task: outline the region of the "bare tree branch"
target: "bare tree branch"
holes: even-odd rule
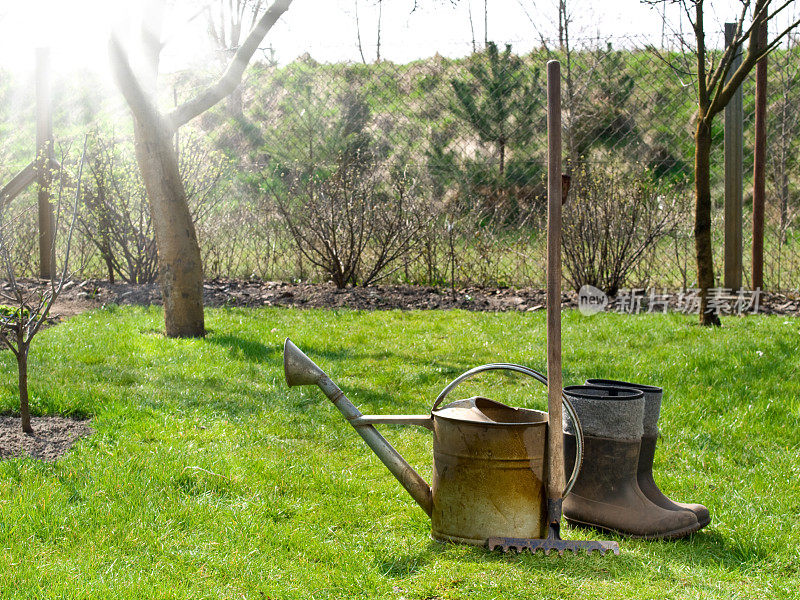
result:
[[[710,108],[715,114],[723,110],[735,92],[752,70],[756,64],[760,60],[779,45],[783,38],[800,25],[800,19],[792,23],[767,44],[766,48],[762,51],[757,47],[758,29],[751,25],[749,32],[749,48],[754,48],[754,50],[749,49],[742,62],[737,69],[730,77],[724,85],[719,85]]]
[[[51,274],[50,287],[41,292],[33,288],[26,293],[15,276],[15,269],[8,250],[8,242],[6,236],[8,229],[4,219],[4,211],[0,209],[0,258],[5,269],[9,284],[14,295],[15,305],[4,311],[0,318],[0,342],[11,351],[17,361],[17,385],[19,392],[19,407],[22,431],[27,434],[34,434],[31,422],[30,399],[28,385],[28,359],[30,346],[35,336],[46,321],[54,302],[63,288],[67,276],[70,245],[77,218],[81,187],[82,172],[86,154],[88,135],[84,143],[74,201],[72,219],[69,229],[63,268],[59,279],[56,285],[55,275]],[[58,219],[61,215],[61,202],[66,177],[62,175],[60,179]]]
[[[697,0],[695,4],[695,19],[692,25],[694,29],[697,42],[698,84],[698,89],[700,112],[705,113],[708,102],[708,95],[706,67],[706,51],[704,21],[703,0]]]
[[[709,79],[706,86],[710,93],[715,94],[715,101],[720,89],[719,83],[724,81],[727,76],[734,59],[743,44],[744,38],[741,37],[741,33],[743,21],[746,15],[746,11],[750,3],[748,1],[743,3],[743,7],[742,12],[736,23],[736,30],[733,37],[732,43],[725,48],[723,54],[717,67],[709,70]]]
[[[233,91],[241,81],[245,68],[261,42],[280,17],[289,7],[292,0],[276,0],[259,20],[237,51],[227,69],[218,81],[196,96],[178,107],[168,114],[166,120],[171,130],[175,130],[209,109]]]
[[[127,53],[116,35],[112,34],[109,43],[109,52],[111,61],[112,71],[118,86],[136,119],[143,122],[155,123],[160,119],[157,109],[145,92],[138,78],[131,67]]]
[[[798,19],[790,24],[790,25],[776,36],[772,42],[769,42],[767,46],[764,50],[758,57],[759,60],[771,52],[780,45],[784,38],[788,37],[791,32],[800,26],[800,19]]]
[[[49,295],[41,300],[38,311],[32,313],[31,319],[36,319],[28,328],[27,338],[29,342],[39,330],[48,317],[53,304],[63,289],[68,276],[68,269],[72,240],[76,224],[81,194],[83,168],[85,162],[89,136],[87,134],[84,139],[83,149],[78,171],[78,178],[74,198],[72,215],[67,237],[61,275],[57,282],[51,279],[51,290]]]

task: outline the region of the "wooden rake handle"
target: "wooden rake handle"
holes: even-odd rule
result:
[[[565,484],[562,415],[562,408],[561,319],[561,234],[562,212],[562,163],[560,62],[553,60],[547,63],[547,116],[548,138],[548,209],[547,232],[547,368],[548,390],[548,463],[547,496],[549,501],[559,504],[558,517],[560,521],[560,502]]]

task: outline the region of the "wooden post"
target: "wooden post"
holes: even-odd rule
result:
[[[547,496],[549,500],[560,501],[565,484],[563,459],[561,340],[561,247],[562,191],[561,75],[559,61],[552,60],[547,63],[547,117],[548,139],[548,210],[547,233],[547,366],[548,388],[548,459]]]
[[[741,289],[742,277],[742,213],[743,173],[743,111],[742,90],[740,85],[725,109],[724,138],[724,177],[725,181],[724,208],[724,287],[736,290]],[[725,23],[725,42],[727,47],[733,43],[737,27],[736,23]],[[736,71],[741,62],[741,52],[738,52],[732,61],[729,75]]]
[[[753,181],[752,246],[752,257],[751,280],[753,289],[763,289],[763,270],[765,187],[766,138],[767,84],[767,56],[758,61],[756,68],[755,116],[754,160]],[[768,33],[766,20],[759,27],[759,47],[762,51],[766,46]]]
[[[50,62],[49,48],[37,48],[36,53],[36,168],[36,179],[38,190],[38,210],[40,277],[50,279],[55,275],[54,245],[55,233],[53,208],[50,199],[50,191],[52,180],[52,166],[54,158],[51,101]]]

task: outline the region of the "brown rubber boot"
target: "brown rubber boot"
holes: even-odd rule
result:
[[[637,479],[644,407],[644,398],[642,392],[629,389],[587,386],[569,386],[564,389],[575,408],[584,431],[583,465],[572,491],[563,501],[563,515],[570,524],[596,528],[644,539],[673,539],[688,535],[701,528],[694,513],[688,510],[669,510],[656,505],[640,489]],[[565,422],[565,468],[567,473],[571,473],[576,453],[576,438],[570,422]]]
[[[639,442],[585,436],[583,465],[575,485],[570,493],[563,501],[563,515],[570,524],[595,528],[643,539],[671,539],[683,537],[697,531],[700,526],[693,512],[686,510],[669,510],[657,506],[646,497],[636,482],[636,465],[638,461]],[[569,474],[575,461],[576,437],[565,433],[565,465]]]
[[[665,496],[654,480],[652,468],[654,460],[658,431],[657,423],[660,416],[660,410],[663,391],[661,387],[631,383],[622,381],[602,379],[588,379],[587,384],[639,390],[643,392],[645,400],[645,408],[643,418],[643,432],[637,472],[637,481],[642,492],[654,503],[663,508],[671,510],[691,510],[696,516],[701,529],[711,522],[710,512],[703,504],[675,502]]]
[[[695,514],[701,529],[711,522],[710,512],[704,505],[695,503],[682,503],[673,501],[664,495],[654,480],[652,470],[655,452],[657,437],[644,435],[641,444],[637,474],[639,487],[648,498],[657,505],[663,508],[673,510],[690,510]]]

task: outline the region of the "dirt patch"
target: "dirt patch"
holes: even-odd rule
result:
[[[92,431],[87,421],[60,417],[32,417],[33,435],[24,434],[21,430],[21,422],[19,417],[0,416],[0,461],[16,457],[27,456],[48,462],[54,462],[64,455],[74,444],[78,439],[90,435]]]
[[[544,291],[536,289],[515,290],[510,288],[462,288],[454,290],[409,285],[354,287],[341,290],[330,284],[317,284],[238,280],[209,280],[204,285],[204,304],[209,307],[235,306],[242,307],[277,306],[299,308],[347,308],[365,310],[419,309],[459,309],[490,311],[523,310],[538,310],[544,308],[545,298]],[[75,283],[65,288],[52,310],[53,314],[68,317],[82,310],[110,304],[135,305],[159,305],[163,302],[158,284],[111,284],[105,281],[89,280]],[[29,280],[28,285],[36,285],[35,280]],[[570,300],[565,294],[565,303]]]
[[[235,306],[242,307],[279,306],[283,307],[336,309],[345,308],[365,310],[420,309],[458,309],[493,312],[544,310],[546,302],[545,290],[534,288],[494,288],[468,287],[454,289],[405,285],[384,285],[338,289],[331,284],[318,284],[239,280],[209,280],[204,285],[204,304],[209,307]],[[140,284],[110,283],[101,280],[69,281],[52,309],[53,316],[64,319],[88,309],[110,304],[135,305],[161,305],[161,293],[157,284]],[[785,294],[765,293],[760,296],[758,310],[759,314],[774,314],[800,316],[800,293]],[[605,311],[624,312],[647,312],[648,298],[646,293],[635,302],[621,296],[611,302]],[[669,294],[668,309],[672,312],[681,312],[690,303],[677,292]],[[562,295],[562,308],[577,308],[578,302],[576,292],[569,290]],[[43,285],[37,280],[25,280],[27,286]],[[663,312],[663,305],[655,307],[657,312]],[[727,303],[731,309],[734,302],[729,299]],[[752,312],[750,307],[744,312]]]

